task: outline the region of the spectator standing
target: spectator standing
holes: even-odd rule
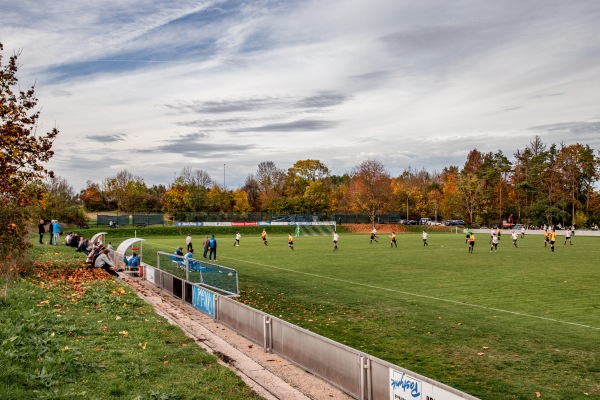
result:
[[[56,246],[58,246],[58,242],[61,231],[61,229],[60,225],[57,220],[53,220],[52,225],[52,243]]]
[[[43,238],[46,231],[45,228],[45,222],[42,218],[39,222],[38,226],[39,236],[39,242],[40,244],[44,244],[43,242]]]
[[[217,261],[217,242],[213,234],[212,236],[209,240],[209,259],[210,261],[214,255],[214,261]]]
[[[203,258],[207,258],[207,256],[209,249],[209,240],[208,235],[204,237],[203,244],[203,250],[204,250],[203,254]]]

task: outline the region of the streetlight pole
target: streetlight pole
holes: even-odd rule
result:
[[[223,170],[224,175],[223,182],[224,182],[223,186],[223,190],[225,190],[226,185],[225,176],[225,171],[226,165],[224,162],[224,172]]]

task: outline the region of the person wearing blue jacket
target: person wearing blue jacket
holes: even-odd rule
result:
[[[214,261],[217,261],[217,242],[213,234],[212,236],[209,240],[209,260],[211,260],[214,254]]]

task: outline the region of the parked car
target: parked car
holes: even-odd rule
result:
[[[410,225],[418,225],[419,223],[418,221],[414,220],[409,220],[407,224]]]
[[[522,224],[517,224],[513,226],[512,229],[516,231],[516,232],[520,232],[523,226]]]
[[[446,226],[465,226],[466,224],[467,223],[463,220],[447,220],[446,222]]]

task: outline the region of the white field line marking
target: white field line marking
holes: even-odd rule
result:
[[[520,316],[564,324],[596,330],[600,330],[600,327],[596,327],[577,323],[523,313],[479,305],[436,297],[432,296],[386,288],[376,286],[337,278],[329,277],[301,271],[296,271],[281,267],[228,257],[224,257],[235,261],[247,263],[299,274],[346,283],[354,285],[366,287],[410,296],[429,299],[448,303],[493,311]]]

